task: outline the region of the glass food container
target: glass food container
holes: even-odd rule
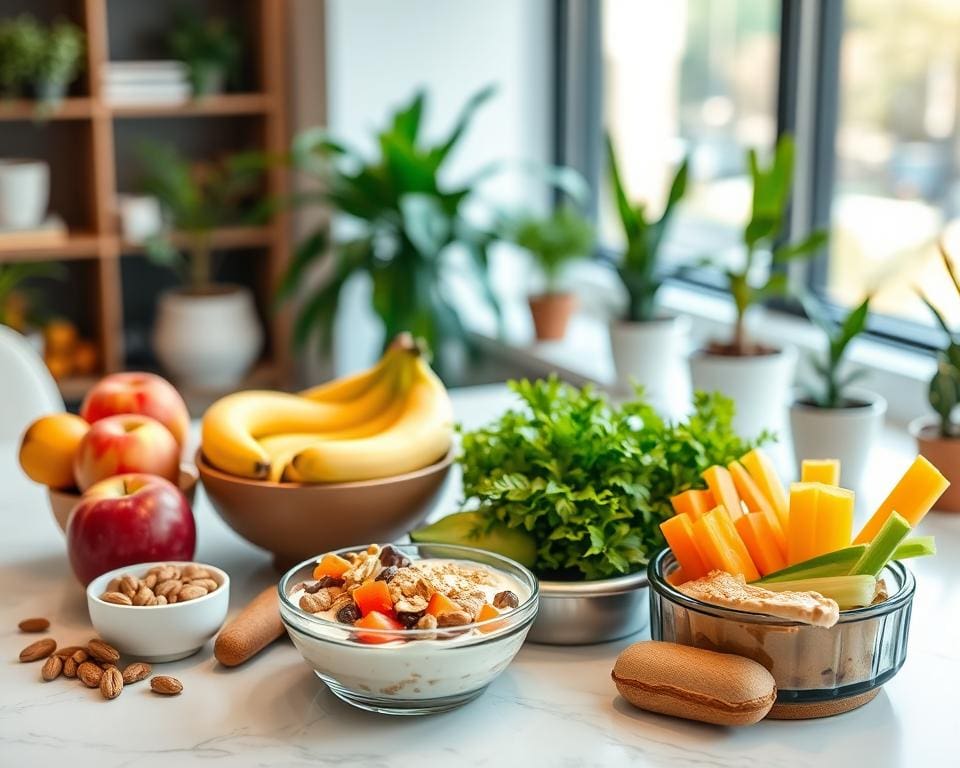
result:
[[[744,656],[759,662],[771,672],[778,687],[777,701],[769,717],[791,719],[828,716],[853,709],[875,698],[881,686],[898,672],[905,661],[915,580],[911,572],[900,562],[891,562],[881,574],[890,597],[867,607],[842,611],[837,625],[827,629],[778,618],[711,605],[683,594],[665,580],[677,567],[673,554],[666,548],[649,563],[651,635],[653,639]]]

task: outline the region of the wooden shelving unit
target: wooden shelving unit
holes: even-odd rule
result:
[[[183,104],[111,105],[104,100],[100,76],[110,57],[110,9],[114,5],[106,0],[77,0],[72,19],[83,27],[87,36],[87,58],[84,71],[67,99],[56,109],[46,111],[28,99],[0,103],[0,132],[5,124],[21,124],[21,137],[36,122],[36,130],[70,131],[71,161],[79,163],[82,174],[58,173],[57,158],[50,158],[53,210],[56,206],[56,185],[72,185],[69,199],[79,210],[67,219],[69,235],[64,243],[35,248],[0,250],[0,262],[33,261],[62,261],[91,264],[93,272],[90,323],[101,354],[103,373],[125,368],[122,274],[124,258],[143,253],[142,245],[125,242],[116,230],[116,201],[120,188],[116,147],[118,126],[136,120],[137,130],[162,130],[167,121],[189,119],[189,125],[176,131],[177,138],[191,131],[198,133],[220,129],[223,120],[255,121],[242,135],[254,137],[244,149],[258,149],[270,154],[280,154],[289,146],[286,119],[286,24],[287,0],[250,0],[230,8],[242,18],[250,91],[202,97]],[[250,376],[261,384],[282,385],[289,375],[288,342],[289,318],[272,312],[272,295],[289,257],[289,226],[285,216],[278,216],[265,227],[227,227],[213,233],[214,248],[255,253],[257,261],[256,293],[267,324],[268,354]],[[264,193],[279,197],[287,187],[287,173],[279,167],[268,172]],[[61,389],[68,400],[78,399],[96,378],[86,377],[61,381]],[[217,119],[217,126],[204,127],[204,120]],[[0,17],[9,15],[0,0]],[[62,142],[50,141],[50,146],[62,146]]]

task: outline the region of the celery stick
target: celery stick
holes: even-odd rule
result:
[[[898,513],[893,512],[870,543],[866,551],[850,571],[850,575],[869,575],[874,577],[878,576],[889,560],[898,546],[907,536],[911,529],[909,522]]]
[[[936,554],[936,548],[933,536],[923,536],[919,537],[911,537],[906,539],[898,545],[890,559],[893,560],[900,560]]]
[[[763,585],[764,588],[775,592],[792,591],[802,592],[811,591],[817,592],[825,597],[834,599],[841,609],[853,608],[868,605],[873,601],[876,591],[876,577],[869,575],[851,575],[778,582]]]
[[[767,575],[756,583],[763,584],[791,580],[848,575],[851,569],[863,555],[867,548],[865,543],[844,548],[809,559]]]

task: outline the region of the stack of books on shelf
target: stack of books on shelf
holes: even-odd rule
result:
[[[179,104],[188,101],[191,95],[191,91],[186,68],[182,62],[172,61],[112,61],[105,64],[103,75],[103,89],[105,101],[113,105],[164,104]]]

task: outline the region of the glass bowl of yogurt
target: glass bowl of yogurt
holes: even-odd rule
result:
[[[507,667],[521,647],[539,608],[538,579],[522,565],[496,554],[465,546],[433,544],[373,545],[340,549],[300,563],[285,574],[279,585],[281,619],[294,645],[319,677],[337,697],[357,707],[386,714],[428,714],[452,709],[476,698]]]

